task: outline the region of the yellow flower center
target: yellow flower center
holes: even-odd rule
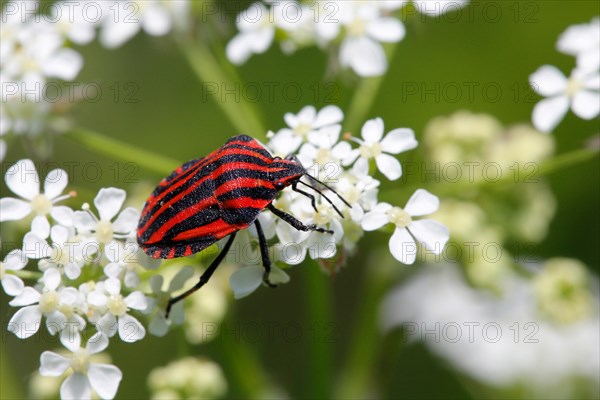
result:
[[[39,301],[39,310],[43,313],[49,313],[54,311],[57,309],[60,299],[59,295],[56,291],[52,290],[42,294]]]
[[[107,243],[111,241],[113,236],[113,227],[111,221],[99,220],[96,225],[96,236],[99,242],[103,243]]]
[[[293,131],[295,135],[303,138],[307,136],[308,134],[312,129],[311,125],[306,123],[301,123],[293,129]]]
[[[48,197],[43,194],[37,194],[31,201],[31,209],[39,215],[47,215],[50,211],[52,207],[52,203]]]
[[[74,313],[73,308],[71,305],[65,304],[63,303],[58,306],[58,311],[60,311],[67,319],[71,319]]]
[[[61,246],[55,243],[54,243],[52,248],[52,252],[49,260],[59,265],[65,265],[71,262],[69,255],[69,249],[65,246]]]
[[[315,160],[317,164],[319,164],[320,167],[325,168],[324,164],[326,164],[330,159],[330,150],[328,149],[318,149]]]
[[[74,352],[71,360],[70,365],[74,372],[84,373],[87,371],[90,361],[90,355],[88,351],[84,348],[80,348]]]
[[[112,296],[108,299],[107,306],[109,312],[115,316],[120,316],[124,315],[127,311],[127,307],[122,296],[119,294]]]
[[[328,205],[322,204],[321,204],[317,206],[317,211],[315,215],[315,224],[319,226],[325,225],[331,221],[333,212],[333,208]]]
[[[574,78],[570,78],[567,83],[567,85],[566,92],[567,96],[571,97],[573,96],[583,88],[583,83],[578,79]]]
[[[394,207],[386,213],[390,222],[394,224],[400,228],[404,228],[408,226],[412,223],[412,218],[407,212],[402,209],[398,207]]]
[[[362,144],[359,149],[360,156],[367,159],[374,158],[378,156],[382,152],[382,148],[381,144],[377,142],[378,143],[368,144]]]
[[[347,32],[349,36],[355,36],[353,37],[365,35],[366,30],[366,23],[364,20],[360,19],[356,19],[350,23],[347,27]]]

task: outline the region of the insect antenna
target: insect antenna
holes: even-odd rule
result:
[[[345,218],[341,212],[337,207],[323,192],[311,185],[299,180],[298,182],[312,189],[321,195],[334,209],[340,217]],[[351,208],[351,205],[341,196],[337,192],[327,185],[313,177],[307,174],[306,176],[330,190],[346,205]]]

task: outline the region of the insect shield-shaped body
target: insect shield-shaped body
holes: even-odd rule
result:
[[[313,225],[307,226],[292,216],[275,208],[272,204],[279,191],[289,186],[294,190],[310,198],[314,207],[315,202],[313,196],[297,188],[298,183],[311,187],[299,179],[304,176],[330,189],[307,174],[301,164],[291,156],[284,159],[273,157],[259,142],[249,136],[241,135],[232,138],[223,146],[205,157],[187,162],[162,181],[146,202],[138,224],[137,239],[142,249],[153,258],[171,258],[191,255],[204,249],[226,236],[230,237],[221,252],[207,269],[195,287],[170,301],[169,306],[190,294],[206,283],[229,249],[237,232],[255,223],[265,272],[264,279],[269,286],[268,276],[271,267],[266,240],[257,217],[261,211],[268,209],[297,229],[305,231],[312,230],[325,233],[331,232]],[[339,211],[328,198],[324,197],[335,209]]]

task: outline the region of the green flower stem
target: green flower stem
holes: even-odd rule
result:
[[[178,160],[169,158],[121,141],[90,130],[80,128],[76,128],[63,135],[68,139],[80,144],[97,153],[117,159],[134,162],[139,166],[163,176],[167,175],[181,164]]]
[[[273,388],[254,349],[251,348],[248,343],[243,340],[231,339],[233,340],[220,340],[219,344],[225,357],[225,362],[230,370],[232,379],[243,394],[243,398],[256,399],[266,397],[269,393],[276,392]]]
[[[382,262],[380,253],[378,248],[369,255],[367,266],[373,266],[373,268],[365,268],[363,292],[359,294],[359,308],[357,312],[358,317],[348,349],[348,357],[341,371],[338,381],[334,398],[344,399],[351,398],[365,398],[369,396],[372,376],[377,358],[381,353],[380,346],[382,342],[378,322],[378,310],[382,296],[386,291],[391,282],[395,282],[400,267],[390,256]]]
[[[239,78],[235,77],[231,78],[225,72],[231,68],[222,67],[206,45],[199,43],[193,43],[181,40],[177,42],[184,56],[201,82],[205,85],[209,83],[218,85],[218,93],[224,88],[230,90],[240,83]],[[257,115],[257,111],[239,94],[239,101],[225,101],[226,99],[215,97],[216,104],[220,107],[237,131],[237,133],[245,133],[256,136],[259,135],[264,136],[267,131],[260,119]]]
[[[310,365],[307,366],[308,380],[311,384],[306,386],[305,397],[310,398],[325,399],[331,397],[331,388],[333,380],[333,340],[328,340],[328,336],[331,331],[333,319],[330,279],[323,274],[315,261],[311,261],[304,267],[304,274],[306,278],[306,297],[308,321],[313,334],[309,341],[309,355]]]
[[[350,132],[355,136],[357,135],[361,125],[365,120],[379,92],[380,87],[383,82],[385,75],[361,79],[354,93],[349,106],[345,114],[345,119],[344,132]],[[396,44],[386,46],[387,59],[391,61],[395,52]]]
[[[4,271],[8,274],[12,274],[23,279],[28,279],[35,280],[40,279],[43,275],[41,272],[24,270],[6,270],[8,271]]]

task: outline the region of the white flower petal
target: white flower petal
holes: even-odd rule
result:
[[[44,240],[40,238],[34,233],[28,232],[23,239],[23,252],[28,258],[33,259],[38,259],[50,256],[52,249],[50,245]]]
[[[118,326],[119,336],[123,341],[131,343],[143,339],[145,335],[145,329],[139,321],[135,318],[128,314],[119,317],[118,322]]]
[[[7,170],[5,177],[6,184],[12,192],[25,199],[30,200],[39,193],[40,180],[34,164],[30,159],[24,159],[18,161]]]
[[[140,215],[139,211],[132,207],[128,207],[122,211],[114,222],[113,227],[114,231],[117,232],[127,234],[134,231],[136,229],[137,225]]]
[[[126,287],[131,288],[137,287],[140,283],[140,279],[138,275],[135,271],[129,270],[128,269],[125,273],[123,281]]]
[[[385,17],[374,20],[367,25],[367,33],[376,40],[383,42],[397,42],[403,39],[405,35],[405,29],[403,24],[398,19],[391,17]]]
[[[16,307],[23,306],[27,306],[38,302],[41,296],[38,291],[31,287],[24,287],[22,291],[12,300],[9,303],[10,306]]]
[[[355,71],[357,75],[364,77],[375,76],[383,74],[387,69],[388,64],[386,56],[381,44],[366,37],[360,37],[358,38],[349,38],[342,42],[340,53],[340,62],[342,66],[349,66]]]
[[[14,333],[19,339],[25,339],[34,335],[39,329],[42,315],[38,307],[35,305],[33,306],[29,306],[22,308],[15,313],[8,324],[8,330]]]
[[[391,181],[396,180],[402,175],[402,170],[400,162],[394,157],[384,153],[380,153],[382,154],[377,155],[375,159],[378,170]]]
[[[67,228],[63,226],[57,225],[56,225],[52,227],[50,234],[53,243],[61,245],[63,245],[68,242],[69,238],[69,232]]]
[[[45,179],[44,184],[44,194],[51,200],[59,196],[64,190],[68,183],[68,176],[65,170],[59,169],[54,169],[48,173]]]
[[[567,85],[567,79],[562,72],[555,67],[550,65],[544,65],[537,70],[537,71],[530,75],[529,80],[530,84],[535,91],[541,95],[546,97],[553,96],[563,93],[566,89]]]
[[[64,347],[73,352],[78,351],[81,346],[81,336],[80,332],[85,326],[85,322],[83,322],[83,325],[77,324],[79,325],[65,325],[60,333],[60,340]]]
[[[559,122],[563,119],[569,108],[569,99],[565,96],[556,97],[545,99],[536,104],[533,110],[532,121],[535,128],[543,132],[549,132],[553,130]]]
[[[449,231],[444,225],[434,220],[424,219],[425,220],[413,221],[408,228],[418,241],[424,243],[426,248],[430,251],[436,254],[441,254],[445,245],[449,239]]]
[[[396,154],[416,148],[418,144],[417,140],[415,138],[414,132],[412,129],[404,128],[399,128],[393,130],[389,132],[381,142],[381,145],[384,152],[392,154]]]
[[[172,24],[168,10],[159,4],[155,5],[151,3],[149,6],[144,9],[142,23],[144,31],[149,34],[155,36],[162,36],[166,34],[171,30]]]
[[[285,271],[273,265],[269,275],[269,280],[271,283],[276,285],[288,283],[290,280],[289,276]]]
[[[173,278],[170,283],[168,288],[168,292],[171,293],[181,289],[188,280],[192,277],[194,272],[192,266],[187,266],[178,271],[177,273]]]
[[[20,270],[24,268],[27,263],[27,258],[23,254],[21,250],[17,249],[10,251],[5,258],[4,262],[6,270]]]
[[[109,343],[108,337],[101,332],[98,332],[92,336],[88,341],[86,345],[86,349],[88,350],[90,354],[94,354],[99,353],[104,350],[108,347]]]
[[[87,374],[90,383],[93,389],[101,399],[113,399],[115,396],[122,378],[122,373],[120,369],[113,365],[101,364],[95,364],[93,363],[89,365]]]
[[[329,258],[334,257],[337,251],[337,247],[335,242],[335,238],[333,235],[316,233],[311,235],[307,241],[308,255],[313,259],[319,259],[317,258],[325,259]]]
[[[99,213],[101,220],[110,221],[118,213],[124,202],[126,197],[126,193],[124,190],[116,188],[101,188],[95,198],[94,203]]]
[[[45,287],[51,290],[55,290],[60,285],[61,281],[61,276],[60,271],[56,268],[50,268],[45,271],[43,276],[43,280]]]
[[[45,239],[49,237],[50,231],[50,224],[45,216],[36,216],[33,220],[31,224],[31,232],[37,236],[37,237]]]
[[[237,270],[230,276],[230,285],[234,293],[234,298],[239,299],[247,296],[252,293],[261,285],[264,273],[264,269],[259,266],[247,266],[249,267],[244,267]]]
[[[46,326],[50,334],[53,335],[62,330],[65,325],[66,318],[60,311],[54,311],[46,315]],[[79,345],[76,347],[79,348]]]
[[[0,199],[0,222],[7,221],[18,220],[22,219],[31,213],[32,209],[30,203],[17,199],[8,197]]]
[[[121,283],[118,279],[114,278],[110,278],[105,281],[105,288],[108,293],[112,295],[116,295],[120,293],[121,289]]]
[[[96,223],[92,217],[88,212],[84,211],[74,211],[74,223],[77,229],[82,231],[87,232],[94,230],[96,226]]]
[[[145,310],[148,305],[148,301],[146,297],[141,291],[136,291],[129,294],[124,300],[126,305],[130,308],[138,310]]]
[[[40,366],[39,371],[40,375],[45,376],[57,377],[62,375],[66,370],[69,366],[70,360],[58,354],[51,351],[44,351],[40,357]]]
[[[69,376],[62,384],[60,390],[60,396],[61,400],[87,400],[91,398],[91,388],[89,384],[88,378],[83,373],[76,372]]]
[[[342,121],[344,116],[342,110],[338,107],[334,105],[329,105],[320,110],[311,126],[316,129],[329,125],[337,124]]]
[[[228,43],[226,47],[226,54],[229,61],[236,65],[240,65],[246,62],[252,54],[252,52],[248,42],[249,38],[246,34],[240,33],[231,39]]]
[[[431,214],[437,211],[439,207],[440,203],[439,198],[431,193],[424,189],[418,189],[410,198],[407,203],[404,209],[410,216],[421,216]]]
[[[402,263],[408,265],[413,264],[416,258],[417,247],[415,241],[409,233],[407,229],[403,228],[396,228],[389,241],[389,249],[394,258],[395,258]]]
[[[361,224],[362,228],[366,231],[372,231],[380,228],[386,225],[389,221],[389,219],[385,212],[375,211],[371,211],[366,213],[363,218]]]
[[[103,294],[97,291],[93,291],[87,294],[87,302],[96,307],[102,307],[106,305],[107,301],[107,297]]]
[[[7,274],[2,278],[1,282],[4,292],[10,296],[16,296],[20,294],[24,288],[24,284],[22,280],[18,276]]]
[[[367,121],[363,126],[361,131],[361,135],[365,142],[370,143],[375,143],[379,142],[382,138],[384,133],[384,121],[380,118],[376,118]]]
[[[83,58],[79,53],[72,49],[68,48],[62,48],[56,52],[52,58],[44,62],[42,69],[47,76],[56,77],[66,81],[73,81],[83,66]]]
[[[108,23],[105,23],[100,31],[99,40],[103,47],[110,48],[115,48],[120,46],[126,42],[138,33],[140,28],[140,24],[131,22],[119,21],[117,24],[112,21],[108,21]]]
[[[50,214],[55,221],[64,226],[72,226],[74,223],[74,211],[70,208],[66,206],[53,206],[51,210]]]
[[[150,322],[149,327],[149,331],[152,335],[160,337],[164,336],[168,332],[169,328],[168,322],[160,310],[154,316]]]
[[[579,117],[583,119],[589,120],[594,118],[598,116],[600,112],[600,93],[587,90],[583,90],[576,93],[573,99],[573,102],[571,107],[574,113]]]
[[[118,329],[117,320],[115,316],[109,313],[107,313],[99,319],[96,325],[97,329],[105,335],[109,337],[113,337]]]
[[[74,263],[69,263],[64,266],[64,272],[67,277],[72,280],[76,279],[80,276],[81,272],[81,268],[78,264]]]
[[[119,275],[122,270],[122,267],[117,263],[111,262],[104,267],[104,274],[111,278],[118,278]]]

